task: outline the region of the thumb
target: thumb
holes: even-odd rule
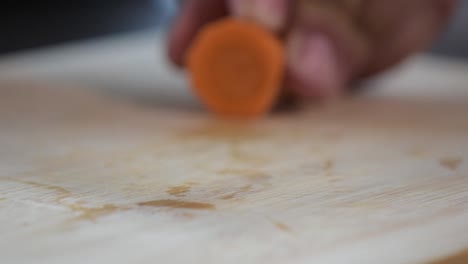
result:
[[[337,97],[343,90],[347,80],[347,76],[345,66],[341,59],[333,42],[327,35],[318,31],[304,32],[306,31],[299,31],[292,33],[290,38],[288,48],[289,52],[288,61],[288,75],[287,86],[300,96],[315,98],[328,97]]]

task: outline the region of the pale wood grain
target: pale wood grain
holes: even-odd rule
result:
[[[389,99],[363,98],[319,108],[313,107],[290,113],[280,113],[257,123],[242,124],[219,122],[201,111],[142,105],[72,88],[12,82],[2,84],[0,92],[0,255],[10,263],[83,263],[90,259],[94,263],[422,263],[468,248],[468,133],[468,104],[403,101]]]
[[[334,105],[304,109],[299,112],[278,114],[254,124],[235,124],[216,121],[199,108],[180,75],[164,63],[164,45],[151,34],[146,33],[28,53],[0,60],[0,263],[333,263],[426,263],[459,253],[468,247],[468,126],[467,122],[468,66],[464,64],[417,57],[373,86],[364,97]],[[125,94],[125,98],[115,99],[115,94]]]

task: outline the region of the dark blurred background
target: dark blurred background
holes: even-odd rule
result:
[[[155,29],[159,27],[164,20],[165,22],[175,6],[176,0],[81,0],[77,1],[49,0],[36,1],[4,0],[0,10],[0,54],[4,54],[34,48],[92,38],[147,29]],[[456,57],[463,57],[468,59],[468,0],[462,0],[457,15],[453,20],[450,27],[432,49],[434,53]]]

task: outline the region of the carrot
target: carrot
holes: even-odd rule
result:
[[[282,82],[284,69],[284,50],[282,44],[271,32],[252,22],[231,18],[226,18],[204,27],[195,39],[187,54],[186,64],[191,74],[192,85],[195,91],[206,107],[215,113],[224,117],[249,118],[259,117],[269,112],[276,102],[280,92],[280,86]]]

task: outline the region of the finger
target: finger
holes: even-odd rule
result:
[[[169,36],[169,57],[176,65],[183,66],[184,62],[185,52],[190,45],[193,39],[201,27],[206,24],[223,16],[227,15],[227,8],[225,1],[215,0],[188,0],[184,5],[179,16],[174,25]]]
[[[287,21],[287,17],[289,13],[290,0],[228,0],[229,6],[232,15],[250,19],[255,21],[271,30],[276,31],[282,30],[285,26]]]
[[[390,1],[386,0],[366,0],[362,7],[361,15],[358,19],[359,23],[363,30],[375,42],[387,38],[389,34],[392,34],[400,29],[404,25],[403,22],[405,18],[412,15],[415,9],[425,5],[421,2],[426,0],[414,0],[410,1],[406,0],[394,0]]]
[[[288,42],[288,75],[287,86],[301,96],[317,98],[332,98],[342,94],[349,80],[364,64],[367,60],[368,49],[368,43],[365,37],[355,28],[351,14],[343,11],[331,5],[316,5],[304,6],[300,4],[297,19],[293,25]]]
[[[405,16],[395,23],[394,30],[389,30],[386,35],[379,36],[381,37],[374,40],[374,44],[375,48],[372,57],[373,58],[368,67],[363,73],[362,77],[375,74],[388,68],[400,62],[407,57],[428,47],[443,29],[455,7],[455,1],[439,0],[423,1],[413,1],[420,4],[414,6],[410,9],[406,9]]]
[[[454,12],[454,11],[456,7],[459,3],[461,1],[457,0],[436,0],[436,4],[438,5],[438,8],[440,11],[441,18],[446,21],[449,21]]]

